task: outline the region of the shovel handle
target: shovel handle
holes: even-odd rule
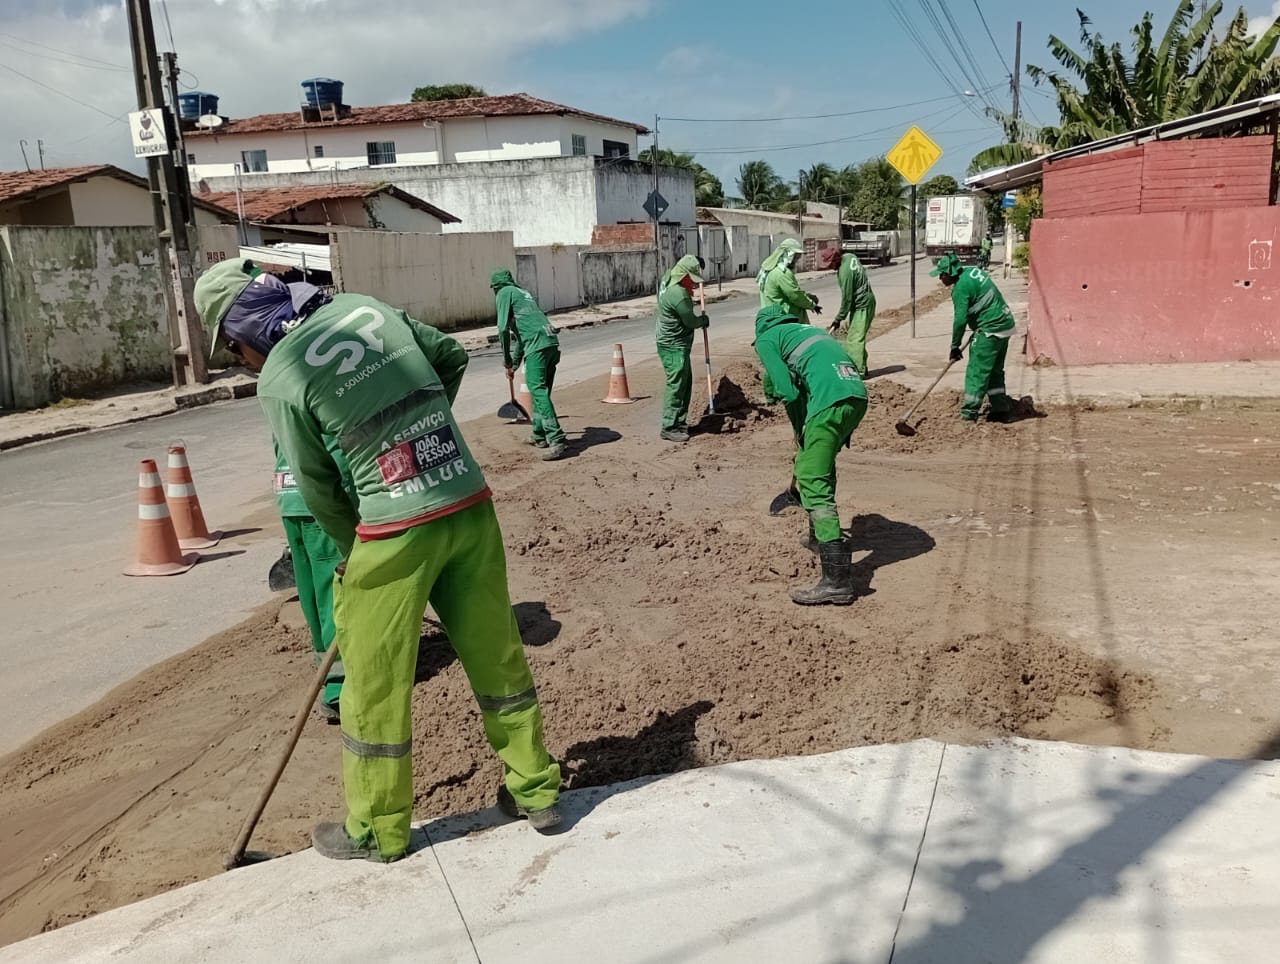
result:
[[[909,422],[911,418],[923,402],[956,362],[949,360],[947,364],[942,370],[937,377],[925,392],[902,418],[900,421],[905,422]],[[962,352],[968,349],[973,340],[976,335],[976,330],[969,337],[962,348]]]
[[[283,773],[299,740],[312,706],[324,685],[329,672],[338,655],[336,641],[328,650],[309,686],[304,702],[299,705],[289,737],[271,775],[246,819],[237,838],[232,851],[224,863],[225,868],[229,870],[237,866],[243,857],[253,832]]]

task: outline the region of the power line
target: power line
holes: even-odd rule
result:
[[[124,114],[114,115],[75,96],[53,87],[6,64],[0,62],[0,67],[13,73],[55,94],[118,122],[124,123]]]
[[[926,104],[952,100],[957,96],[965,96],[962,94],[949,94],[944,96],[901,104],[836,113],[757,118],[687,118],[662,116],[661,121],[668,122],[710,123],[740,123],[777,122],[797,120],[827,119],[860,115],[902,109]]]
[[[38,47],[93,63],[117,69],[131,72],[132,68],[100,60],[42,43],[25,39],[12,34],[0,32],[0,35],[27,45]]]
[[[174,40],[167,4],[167,0],[161,0],[162,11],[165,20],[166,28],[170,44],[170,51],[176,51],[176,44]]]
[[[1012,76],[1013,72],[1003,54],[999,45],[996,41],[980,6],[978,0],[973,0],[974,6],[978,14],[982,24],[990,40],[992,45],[1005,68],[1006,72]]]
[[[975,90],[990,86],[967,45],[963,35],[944,5],[940,4],[943,15],[950,25],[950,34],[943,24],[930,0],[917,0],[931,26],[968,85]],[[985,94],[979,95],[988,110],[996,110],[996,106]]]
[[[974,54],[964,33],[956,22],[952,13],[941,0],[937,0],[937,4],[952,31],[953,36],[964,54],[967,61],[973,69],[975,77],[983,87],[988,87],[989,83],[978,59]]]
[[[942,80],[957,96],[965,97],[963,88],[935,56],[919,30],[901,5],[901,0],[889,0],[891,12],[907,36]],[[984,114],[973,105],[966,102],[966,106],[979,120],[985,120]]]
[[[129,68],[100,64],[84,63],[79,61],[37,52],[29,50],[7,41],[0,40],[0,44],[28,56],[70,65],[83,69],[89,69],[119,72],[129,72]]]

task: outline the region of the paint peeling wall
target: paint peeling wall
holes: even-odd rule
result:
[[[151,228],[7,227],[0,230],[0,321],[8,359],[4,380],[6,403],[19,407],[35,407],[67,395],[73,396],[135,380],[167,379],[171,372],[162,284],[164,276],[157,263],[155,234]]]
[[[432,235],[385,232],[342,232],[329,235],[335,287],[342,291],[366,294],[405,310],[415,319],[447,331],[467,323],[494,323],[494,300],[488,279],[496,267],[514,268],[517,262],[510,232]]]
[[[584,247],[560,245],[517,249],[515,274],[518,284],[530,292],[544,311],[550,311],[575,307],[582,304],[581,279],[579,256]]]

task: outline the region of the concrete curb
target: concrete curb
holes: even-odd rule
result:
[[[257,389],[257,378],[249,378],[243,381],[231,381],[221,384],[212,384],[190,389],[185,389],[175,394],[174,401],[176,410],[186,410],[210,404],[219,401],[239,399],[249,397],[256,397]]]

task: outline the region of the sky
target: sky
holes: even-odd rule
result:
[[[944,0],[963,44],[941,11],[942,0],[810,0],[797,15],[763,0],[465,0],[152,0],[159,49],[176,49],[183,72],[180,86],[219,94],[221,114],[233,117],[297,109],[303,78],[325,76],[344,80],[347,103],[359,107],[407,101],[415,86],[466,81],[495,94],[519,91],[652,127],[657,114],[659,147],[691,152],[721,179],[730,195],[741,163],[764,158],[788,181],[817,161],[842,166],[886,153],[912,124],[919,124],[945,151],[933,172],[962,176],[972,154],[1001,140],[1000,128],[982,112],[985,105],[1007,110],[1016,20],[1023,19],[1023,63],[1051,66],[1045,43],[1052,33],[1075,45],[1080,31],[1074,8],[1082,7],[1105,38],[1122,40],[1149,7],[1161,30],[1177,4],[1171,0]],[[0,0],[0,170],[23,169],[22,139],[32,166],[39,166],[38,140],[48,167],[108,162],[136,170],[122,116],[136,107],[124,10],[120,0]],[[1053,98],[1024,78],[1022,104],[1030,121],[1056,121]],[[1280,16],[1280,1],[1252,0],[1244,5],[1250,17]]]

